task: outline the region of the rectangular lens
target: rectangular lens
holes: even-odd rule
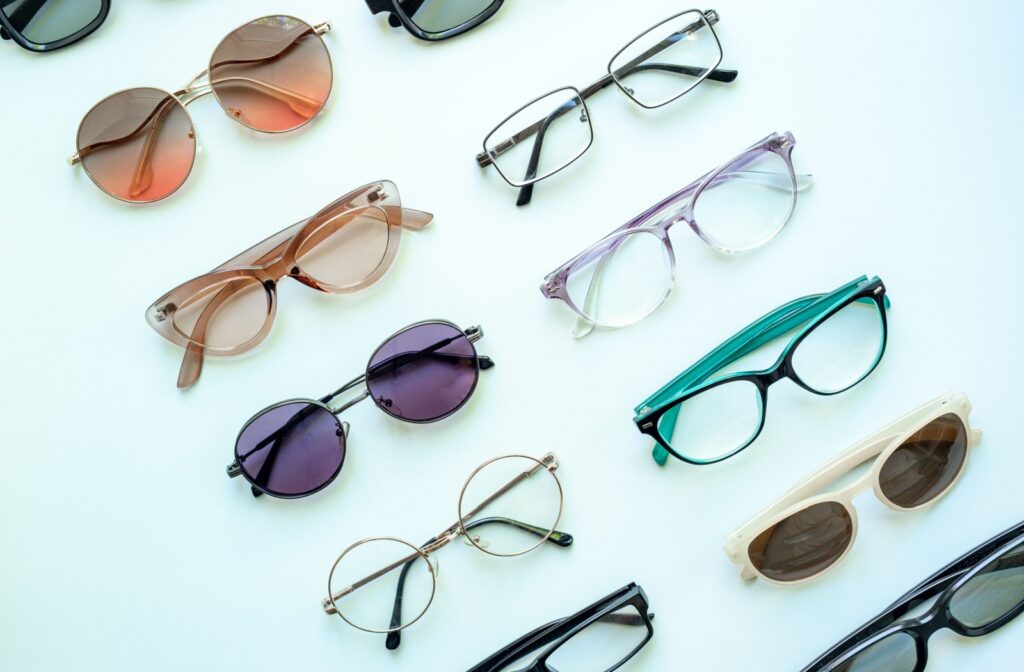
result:
[[[949,604],[950,612],[959,623],[968,628],[984,628],[989,626],[1017,610],[1024,604],[1024,543],[1020,543],[990,562],[954,593]]]
[[[570,86],[547,94],[523,107],[506,120],[485,139],[484,148],[503,177],[514,186],[523,186],[545,178],[572,162],[588,149],[592,140],[592,132],[587,109],[577,90]]]
[[[45,45],[70,37],[84,28],[99,16],[102,9],[102,0],[15,0],[5,3],[1,9],[16,30],[27,40],[36,44]]]
[[[609,64],[609,72],[618,85],[636,102],[646,107],[656,107],[667,103],[684,94],[701,82],[719,65],[722,59],[721,46],[706,16],[698,10],[692,10],[662,22],[637,38],[620,51]]]
[[[650,639],[647,621],[634,605],[628,605],[598,618],[554,650],[546,661],[548,669],[564,672],[603,672],[614,669],[637,652]]]
[[[426,33],[438,33],[458,27],[470,21],[495,4],[495,0],[404,0],[395,4],[417,26]]]

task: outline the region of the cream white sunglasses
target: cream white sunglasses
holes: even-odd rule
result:
[[[949,392],[925,404],[865,438],[806,477],[775,503],[727,538],[725,550],[730,559],[742,567],[741,578],[748,580],[761,578],[773,583],[789,585],[812,580],[831,570],[847,555],[857,534],[858,524],[853,499],[870,487],[884,504],[895,511],[910,511],[929,506],[946,494],[960,480],[972,447],[981,439],[981,430],[971,430],[968,419],[972,406],[964,392]],[[870,470],[851,484],[828,492],[823,490],[869,460],[873,460]]]

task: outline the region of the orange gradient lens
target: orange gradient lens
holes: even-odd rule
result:
[[[313,27],[295,18],[286,16],[272,16],[258,19],[230,33],[215,50],[209,68],[211,86],[220,104],[229,115],[248,127],[265,132],[282,132],[292,130],[305,124],[320,112],[330,95],[333,79],[332,65],[326,46]]]
[[[115,94],[101,101],[89,111],[80,125],[77,141],[78,155],[87,174],[104,191],[121,200],[142,203],[162,199],[180,188],[190,173],[195,159],[196,145],[194,129],[189,116],[179,101],[167,92],[153,88],[136,88]]]

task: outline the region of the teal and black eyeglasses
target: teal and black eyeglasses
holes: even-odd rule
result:
[[[886,312],[890,304],[881,278],[861,276],[828,293],[803,296],[771,311],[718,346],[636,407],[634,421],[640,431],[658,441],[651,456],[662,466],[670,455],[694,465],[710,464],[728,459],[753,443],[764,427],[768,387],[787,377],[806,390],[821,395],[835,395],[857,385],[875,369],[884,354],[887,338]],[[763,370],[722,373],[725,369],[753,351],[789,334],[791,338],[773,365]]]

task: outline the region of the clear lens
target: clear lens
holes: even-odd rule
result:
[[[573,267],[567,281],[566,291],[574,305],[591,321],[601,326],[619,327],[634,323],[650,314],[665,300],[671,288],[673,279],[673,263],[668,248],[655,233],[641,230],[620,235],[599,244],[584,261]]]
[[[762,399],[759,388],[750,381],[738,380],[711,387],[673,407],[659,419],[658,430],[660,434],[676,452],[698,461],[710,461],[727,456],[746,445],[755,436],[761,425],[762,417]]]
[[[547,660],[548,668],[560,672],[601,672],[613,669],[630,657],[644,644],[648,636],[647,622],[634,606],[630,605],[600,617],[556,649]]]
[[[320,225],[316,230],[306,237],[295,255],[297,263],[304,273],[318,282],[340,289],[357,285],[374,273],[383,261],[389,244],[390,230],[386,215],[380,208],[370,207],[353,210],[342,205],[317,214]]]
[[[877,642],[849,659],[843,661],[836,666],[828,667],[826,672],[913,672],[916,668],[918,658],[916,644],[912,636],[905,633],[896,633]]]
[[[957,591],[950,600],[949,607],[953,617],[966,628],[984,628],[1010,613],[1024,604],[1024,542],[1008,551],[991,562]]]
[[[592,141],[592,131],[586,107],[574,88],[565,88],[553,92],[524,107],[494,130],[484,141],[485,151],[489,153],[495,166],[506,180],[515,186],[521,186],[543,179],[572,162],[586,151]]]
[[[540,461],[524,456],[507,456],[486,463],[471,476],[460,497],[459,514],[470,542],[482,550],[493,555],[506,556],[518,555],[534,549],[545,541],[555,529],[561,514],[562,496],[560,485],[552,472]]]
[[[336,561],[329,579],[329,586],[338,614],[355,627],[374,632],[388,632],[406,627],[420,618],[429,606],[434,594],[434,573],[428,561],[411,544],[395,539],[377,538],[360,542],[349,549]],[[395,614],[396,601],[400,601],[400,607]]]
[[[793,355],[792,364],[796,375],[811,389],[820,393],[833,393],[842,391],[859,382],[871,372],[881,357],[884,343],[884,330],[880,306],[872,298],[862,298],[848,304],[816,326],[797,347]]]
[[[765,576],[776,581],[787,582],[798,581],[812,577],[824,571],[840,559],[853,540],[853,520],[845,506],[837,502],[827,501],[815,504],[786,517],[760,534],[749,545],[748,556],[752,564]]]
[[[102,0],[6,0],[0,8],[17,31],[28,41],[41,45],[49,44],[71,36],[83,29],[100,15],[102,8]]]
[[[414,24],[426,33],[439,33],[463,25],[482,13],[493,4],[494,0],[422,0],[408,17]],[[404,10],[409,3],[395,3],[400,10]]]
[[[637,102],[648,107],[655,107],[666,103],[682,95],[697,85],[721,62],[722,54],[720,44],[705,16],[700,11],[692,10],[667,20],[638,37],[613,58],[609,66],[609,72],[618,84]]]
[[[765,150],[752,155],[745,155],[716,174],[694,201],[694,218],[701,232],[716,245],[731,252],[740,252],[755,248],[773,238],[788,222],[796,202],[796,183],[787,161],[774,152]]]
[[[267,291],[259,280],[253,277],[239,277],[208,286],[190,298],[175,310],[172,316],[174,328],[186,338],[213,351],[230,349],[245,344],[259,334],[269,315],[270,299]]]
[[[879,485],[884,496],[895,505],[906,508],[915,508],[935,499],[949,488],[962,470],[967,455],[967,431],[961,419],[955,414],[945,414],[929,423],[906,439],[886,460],[879,473]]]

